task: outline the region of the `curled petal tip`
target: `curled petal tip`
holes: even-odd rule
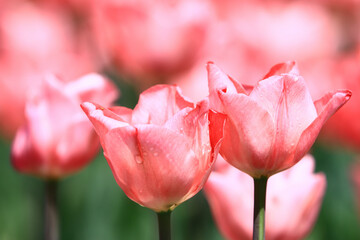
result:
[[[90,102],[84,102],[80,104],[80,105],[84,112],[88,113],[89,112],[92,110],[95,110],[96,108],[96,106]]]
[[[213,67],[216,66],[213,61],[208,61],[206,65],[206,68],[209,73]]]
[[[207,66],[212,65],[214,65],[214,62],[212,61],[208,61],[207,64]]]
[[[353,93],[349,90],[343,90],[342,93],[345,94],[345,100],[347,101],[351,98],[352,94]]]

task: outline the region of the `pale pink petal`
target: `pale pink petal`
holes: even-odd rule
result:
[[[170,208],[174,204],[178,204],[190,197],[200,190],[204,175],[199,173],[204,173],[210,168],[211,164],[202,167],[198,164],[200,160],[196,158],[195,154],[191,149],[192,145],[188,138],[165,128],[151,125],[138,125],[136,130],[129,127],[123,128],[117,128],[110,131],[105,140],[106,148],[105,152],[108,159],[111,162],[112,168],[119,184],[127,195],[132,199],[156,211],[164,211]]]
[[[124,121],[120,116],[107,109],[89,102],[81,103],[81,107],[87,116],[94,126],[95,130],[101,139],[103,139],[105,135],[110,130],[114,128],[121,127],[129,125],[129,124]]]
[[[274,76],[259,82],[252,92],[250,96],[253,99],[268,111],[272,116],[273,120],[276,124],[276,131],[274,135],[274,140],[271,151],[269,152],[270,158],[266,165],[266,169],[282,169],[281,165],[286,163],[291,157],[296,147],[299,138],[302,133],[312,122],[317,116],[315,107],[308,90],[302,77],[295,75],[287,74],[280,76]]]
[[[338,91],[331,94],[326,95],[321,99],[315,102],[315,105],[318,112],[318,116],[302,133],[298,143],[297,143],[294,161],[299,161],[306,153],[310,149],[318,135],[322,127],[329,117],[330,117],[343,105],[350,99],[352,93],[346,89],[342,91]],[[287,163],[289,167],[297,162]]]
[[[221,69],[211,62],[207,63],[208,79],[209,95],[210,107],[218,112],[222,112],[223,110],[222,106],[219,100],[218,91],[219,90],[221,90],[227,93],[246,93],[246,91],[242,86],[242,85],[237,82],[224,73]]]
[[[89,120],[84,117],[84,119],[80,119],[70,124],[59,140],[56,147],[56,151],[57,161],[53,167],[53,169],[58,169],[59,173],[57,174],[60,176],[66,175],[76,171],[82,168],[88,164],[92,159],[94,159],[98,152],[100,147],[99,138],[95,132]],[[66,170],[66,173],[61,171]]]
[[[131,123],[132,114],[133,110],[125,107],[119,106],[116,106],[112,107],[107,108],[112,112],[119,116],[122,120],[126,122]]]
[[[266,214],[266,238],[272,240],[297,240],[304,239],[311,229],[314,224],[320,208],[326,185],[326,180],[323,174],[313,174],[314,159],[308,156],[298,163],[299,164],[288,170],[275,175],[268,180]],[[252,233],[253,201],[253,181],[251,177],[225,163],[220,156],[215,165],[221,164],[220,171],[214,171],[211,175],[205,186],[205,190],[206,196],[209,201],[212,212],[219,229],[226,239],[251,239]]]
[[[248,96],[244,94],[229,94],[219,91],[219,96],[222,102],[224,109],[224,113],[227,114],[229,119],[225,125],[225,129],[224,138],[220,152],[229,163],[244,171],[252,169],[245,166],[251,162],[259,170],[265,167],[266,160],[271,149],[275,133],[275,128],[273,120],[268,112]]]
[[[180,110],[187,107],[194,107],[194,104],[189,101],[182,96],[178,87],[165,85],[156,85],[143,92],[140,96],[139,101],[133,112],[132,119],[132,124],[145,124],[150,123],[158,125],[164,124],[167,120],[173,116]]]
[[[277,64],[273,66],[270,70],[263,78],[264,79],[268,78],[272,76],[284,74],[291,73],[289,74],[299,75],[299,71],[297,65],[295,61],[287,61],[289,62],[281,63]]]
[[[64,90],[69,96],[76,96],[79,98],[78,102],[82,102],[90,100],[104,106],[108,106],[119,96],[119,92],[115,85],[105,78],[98,74],[92,73],[84,76],[74,81],[69,82],[66,86]]]
[[[11,160],[12,164],[16,170],[23,172],[30,173],[38,173],[44,163],[39,152],[37,150],[32,143],[30,134],[28,126],[23,126],[18,130],[14,140],[12,144],[11,156]]]

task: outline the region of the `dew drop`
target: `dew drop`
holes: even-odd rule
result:
[[[135,156],[135,160],[138,164],[142,164],[143,162],[143,158],[142,160],[141,156],[137,155]]]
[[[154,157],[157,157],[159,154],[156,152],[153,153]]]

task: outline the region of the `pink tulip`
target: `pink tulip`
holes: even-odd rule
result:
[[[188,1],[128,0],[122,1],[106,0],[94,6],[93,22],[95,37],[100,48],[107,61],[115,66],[122,73],[130,77],[139,81],[142,86],[149,86],[155,82],[161,82],[166,81],[169,77],[190,68],[197,59],[202,49],[208,26],[208,16],[210,12],[208,4],[204,1]]]
[[[66,83],[61,81],[53,76],[49,76],[45,77],[43,83],[36,94],[30,98],[26,104],[25,111],[26,124],[18,130],[13,143],[11,157],[13,166],[19,171],[25,173],[53,179],[62,177],[79,170],[91,161],[98,152],[99,142],[97,137],[86,117],[81,110],[80,103],[87,100],[102,101],[103,105],[108,105],[117,97],[117,91],[113,84],[107,81],[101,76],[94,74],[89,74],[72,82]]]
[[[319,211],[326,186],[326,179],[323,173],[314,174],[314,160],[310,155],[306,155],[300,162],[290,169],[271,177],[268,182],[266,218],[266,239],[273,240],[297,240],[305,238],[312,228],[316,220],[317,215]],[[253,199],[253,181],[251,177],[244,173],[234,168],[220,157],[218,157],[215,167],[216,167],[207,182],[204,189],[212,211],[215,220],[221,233],[228,239],[240,239],[244,240],[251,239],[252,235]]]
[[[34,5],[22,3],[18,4],[13,3],[15,6],[0,8],[0,108],[0,133],[10,139],[15,136],[16,130],[25,122],[24,109],[25,103],[28,99],[38,87],[44,74],[53,73],[68,81],[79,77],[89,72],[93,72],[96,67],[92,59],[88,50],[80,40],[73,35],[70,23],[62,15],[55,12],[39,8]]]
[[[143,92],[140,96],[139,103],[133,110],[123,107],[118,107],[107,109],[95,104],[87,102],[82,104],[83,109],[93,124],[99,136],[106,157],[118,184],[129,198],[141,205],[158,212],[171,210],[200,191],[209,175],[214,160],[217,156],[224,118],[208,110],[208,101],[205,100],[197,104],[188,101],[180,93],[178,88],[173,86],[157,85]]]
[[[227,120],[225,126],[223,142],[221,146],[220,153],[230,164],[256,178],[263,176],[268,177],[276,173],[291,167],[303,157],[313,144],[322,126],[328,118],[350,98],[351,92],[346,90],[329,93],[322,98],[314,102],[312,100],[303,78],[299,75],[294,62],[275,65],[266,76],[253,87],[244,86],[228,76],[212,63],[208,63],[208,70],[210,107],[227,115]]]

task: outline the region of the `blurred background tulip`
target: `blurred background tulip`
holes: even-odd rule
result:
[[[116,104],[131,108],[136,105],[140,91],[156,83],[171,83],[180,86],[185,96],[197,101],[208,95],[206,63],[213,60],[228,74],[244,83],[251,85],[263,78],[263,74],[274,64],[291,60],[297,61],[300,71],[308,85],[314,101],[333,89],[350,89],[353,93],[352,98],[324,127],[312,150],[317,162],[316,169],[326,174],[328,183],[323,205],[313,231],[306,240],[333,239],[360,239],[359,218],[356,209],[356,198],[349,171],[359,151],[358,95],[359,71],[360,4],[358,0],[301,1],[278,0],[258,1],[240,0],[166,0],[105,0],[101,1],[85,0],[0,0],[0,132],[1,136],[0,153],[0,239],[39,239],[42,223],[42,188],[39,180],[18,174],[12,167],[10,160],[11,148],[10,141],[14,139],[16,131],[26,122],[25,106],[41,88],[44,74],[52,73],[66,84],[90,72],[99,72],[111,79],[123,92]],[[131,201],[119,190],[103,155],[99,154],[94,162],[78,174],[65,178],[60,185],[61,233],[63,239],[125,239],[156,239],[156,231],[148,224],[153,218],[152,212],[139,207]],[[211,217],[209,207],[201,193],[179,206],[173,217],[175,237],[181,239],[223,239]]]
[[[26,103],[25,110],[25,124],[19,129],[13,142],[11,158],[13,166],[20,172],[39,176],[46,179],[58,179],[76,171],[85,166],[94,158],[99,149],[99,140],[85,116],[79,107],[80,103],[91,100],[100,102],[105,106],[109,106],[117,97],[118,93],[114,86],[101,76],[93,74],[94,75],[88,75],[71,82],[65,83],[53,76],[46,76],[38,90]]]
[[[313,174],[315,162],[311,155],[307,155],[297,164],[293,168],[277,174],[269,178],[268,184],[266,214],[266,238],[270,240],[293,240],[304,239],[306,235],[310,232],[315,222],[321,206],[323,196],[325,192],[326,182],[325,175],[321,173]],[[214,170],[205,186],[205,192],[211,208],[213,216],[219,229],[226,239],[252,239],[252,225],[251,220],[253,216],[253,181],[251,177],[235,168],[230,165],[220,157],[218,157]]]

